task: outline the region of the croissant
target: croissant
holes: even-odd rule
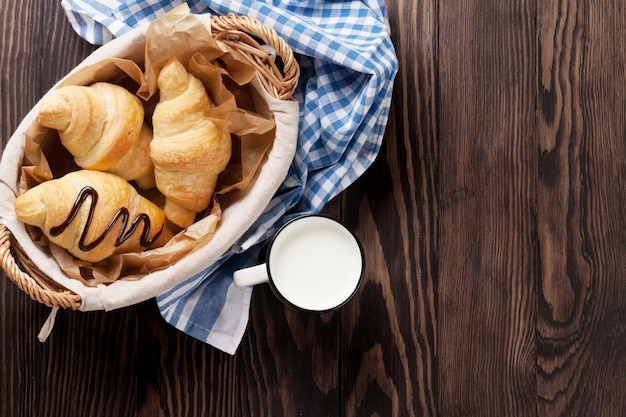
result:
[[[166,198],[164,210],[167,219],[183,228],[192,224],[197,214],[208,207],[214,192],[219,174],[226,168],[231,156],[231,139],[229,131],[225,130],[227,122],[206,117],[205,113],[212,105],[204,86],[200,80],[187,72],[183,65],[174,57],[169,60],[160,72],[157,81],[160,97],[153,114],[153,138],[150,144],[150,155],[154,164],[156,186]]]
[[[173,235],[166,226],[163,211],[150,201],[140,195],[127,181],[116,175],[98,171],[80,170],[69,173],[62,177],[44,182],[26,191],[15,199],[14,206],[18,219],[24,223],[40,228],[50,241],[65,249],[78,258],[90,262],[98,262],[118,253],[139,252],[149,248],[163,246]]]
[[[149,154],[149,144],[152,136],[151,129],[144,122],[144,109],[139,98],[120,86],[104,82],[99,82],[88,86],[65,86],[52,91],[44,97],[39,108],[38,121],[42,126],[58,130],[62,144],[73,155],[77,165],[85,169],[113,172],[128,180],[136,180],[141,189],[154,187],[153,166]]]

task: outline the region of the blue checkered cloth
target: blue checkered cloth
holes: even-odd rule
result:
[[[256,263],[263,246],[283,223],[302,214],[319,212],[327,202],[355,181],[374,161],[379,151],[388,117],[393,83],[399,65],[391,41],[384,0],[197,0],[186,2],[193,13],[227,14],[232,13],[254,17],[276,30],[295,52],[301,69],[301,78],[294,97],[300,104],[300,125],[297,151],[287,177],[262,215],[234,247],[206,270],[157,297],[160,312],[166,321],[189,335],[229,353],[234,353],[243,336],[248,320],[251,289],[234,287],[232,277],[233,271]],[[125,33],[134,27],[151,21],[185,2],[181,1],[135,0],[63,0],[62,5],[75,31],[91,43],[101,44]]]

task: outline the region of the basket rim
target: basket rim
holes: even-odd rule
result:
[[[73,292],[55,283],[57,288],[55,289],[44,284],[45,276],[42,272],[31,268],[30,272],[22,269],[18,263],[19,256],[18,252],[23,253],[22,249],[12,237],[10,230],[4,224],[0,224],[0,265],[4,271],[6,276],[10,278],[19,288],[34,300],[49,307],[60,307],[66,309],[76,310],[80,308],[81,302],[81,297]],[[34,277],[39,274],[39,279]]]

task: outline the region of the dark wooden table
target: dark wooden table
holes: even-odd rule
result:
[[[32,301],[4,276],[0,281],[0,416],[625,416],[626,411],[626,8],[617,0],[478,1],[452,2],[402,0],[389,3],[390,24],[400,64],[384,146],[375,165],[357,182],[325,209],[344,220],[362,239],[367,260],[366,281],[355,300],[339,312],[317,316],[298,314],[281,306],[267,288],[254,289],[248,329],[237,353],[233,357],[196,341],[170,327],[161,318],[153,301],[110,313],[60,312],[52,335],[44,345],[35,338],[50,309]],[[5,0],[0,4],[0,123],[3,145],[35,102],[60,78],[95,49],[73,33],[57,1]]]

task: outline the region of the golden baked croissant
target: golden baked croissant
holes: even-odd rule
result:
[[[153,167],[149,154],[149,144],[152,136],[150,128],[144,123],[144,109],[139,98],[122,87],[107,82],[100,82],[87,86],[65,86],[52,91],[44,97],[41,103],[37,119],[41,125],[58,130],[61,142],[74,157],[77,164],[85,169],[113,172],[128,180],[137,180],[137,184],[142,188],[150,188],[154,186]]]
[[[229,131],[224,129],[226,122],[205,117],[205,113],[212,105],[204,86],[200,80],[188,73],[182,64],[175,58],[171,58],[160,71],[157,82],[160,98],[153,115],[153,137],[150,147],[150,154],[154,164],[156,186],[166,198],[164,210],[168,220],[181,227],[187,227],[194,222],[196,214],[208,207],[216,186],[218,175],[226,168],[231,156],[231,139]]]
[[[104,172],[85,170],[80,170],[67,174],[60,178],[44,182],[28,190],[16,198],[14,206],[18,219],[24,223],[40,228],[50,241],[67,250],[78,258],[91,262],[98,262],[116,253],[139,252],[149,247],[158,247],[166,243],[173,236],[165,224],[164,214],[160,208],[139,194],[127,181],[116,175]]]

